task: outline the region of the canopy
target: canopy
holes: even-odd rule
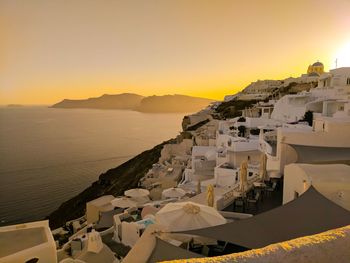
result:
[[[125,195],[131,197],[136,197],[134,198],[140,197],[144,197],[149,195],[150,194],[148,190],[140,188],[133,188],[135,189],[131,189],[124,192]]]
[[[161,210],[157,212],[156,216],[156,220],[158,224],[165,226],[169,231],[183,231],[201,228],[218,225],[226,223],[226,220],[215,208],[191,202],[179,202],[177,203],[169,203],[164,206]]]
[[[266,212],[247,219],[236,221],[227,224],[183,232],[181,233],[203,236],[225,241],[248,248],[260,248],[271,244],[318,233],[345,226],[350,224],[350,212],[329,200],[311,186],[306,192],[296,199],[284,205]]]
[[[203,256],[190,251],[184,249],[173,245],[167,242],[162,240],[163,239],[156,238],[156,245],[150,257],[147,262],[152,263],[170,260],[181,259],[196,258],[203,257]]]
[[[296,145],[290,144],[294,149],[297,153],[298,159],[297,158],[297,163],[317,163],[337,161],[345,161],[350,159],[350,152],[349,148],[345,147],[322,147],[312,146]]]
[[[178,198],[182,197],[186,195],[186,193],[183,189],[179,188],[170,188],[168,189],[167,189],[162,192],[162,196],[166,198]]]
[[[124,208],[135,207],[137,206],[136,202],[130,199],[131,198],[123,197],[119,197],[121,198],[116,198],[111,201],[111,204],[115,207]]]

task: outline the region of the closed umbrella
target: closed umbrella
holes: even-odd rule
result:
[[[161,210],[157,212],[156,217],[156,222],[161,225],[166,227],[168,231],[183,231],[203,228],[223,224],[227,222],[226,220],[215,208],[191,202],[178,202],[176,203],[170,203],[164,206]]]
[[[179,188],[174,188],[175,187],[171,188],[168,189],[164,190],[163,189],[162,196],[165,198],[180,198],[186,195],[186,193],[183,189]]]
[[[131,207],[135,207],[137,206],[136,202],[130,199],[131,198],[124,197],[120,197],[122,198],[116,198],[111,201],[111,203],[114,207],[127,208]]]
[[[200,194],[201,192],[201,180],[199,179],[197,183],[197,194]]]
[[[137,198],[141,197],[145,197],[149,195],[150,194],[148,190],[140,188],[133,188],[135,189],[131,189],[124,192],[125,195],[131,197]]]
[[[264,182],[266,179],[267,181],[267,173],[266,168],[267,162],[267,158],[266,154],[262,154],[261,156],[260,165],[260,169],[259,173],[261,181]]]
[[[207,202],[208,206],[213,207],[214,207],[214,189],[213,185],[208,185],[207,190]]]
[[[239,188],[242,194],[246,189],[247,179],[247,173],[248,165],[247,161],[243,161],[240,166],[240,186]]]

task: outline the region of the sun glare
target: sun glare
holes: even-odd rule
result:
[[[337,67],[350,67],[350,40],[337,51],[335,56],[335,60],[337,60]]]

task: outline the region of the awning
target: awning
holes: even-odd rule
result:
[[[159,238],[156,238],[156,245],[150,257],[147,262],[149,263],[153,263],[158,262],[169,260],[183,259],[194,258],[205,257],[203,256],[195,253],[184,249],[173,245]]]
[[[325,147],[309,146],[295,145],[291,144],[290,146],[294,148],[297,153],[298,156],[297,163],[318,163],[327,162],[342,161],[346,161],[350,160],[350,148],[332,147]]]
[[[318,233],[345,226],[350,224],[350,212],[329,200],[311,186],[305,193],[296,199],[284,205],[274,209],[247,219],[236,221],[222,225],[200,229],[181,232],[182,233],[202,236],[225,241],[248,248],[260,248],[271,244]]]

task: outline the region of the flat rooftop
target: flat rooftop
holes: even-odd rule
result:
[[[46,233],[44,227],[34,227],[36,228],[21,229],[17,229],[8,231],[0,232],[0,258],[10,255],[23,250],[28,249],[33,247],[47,242]]]

